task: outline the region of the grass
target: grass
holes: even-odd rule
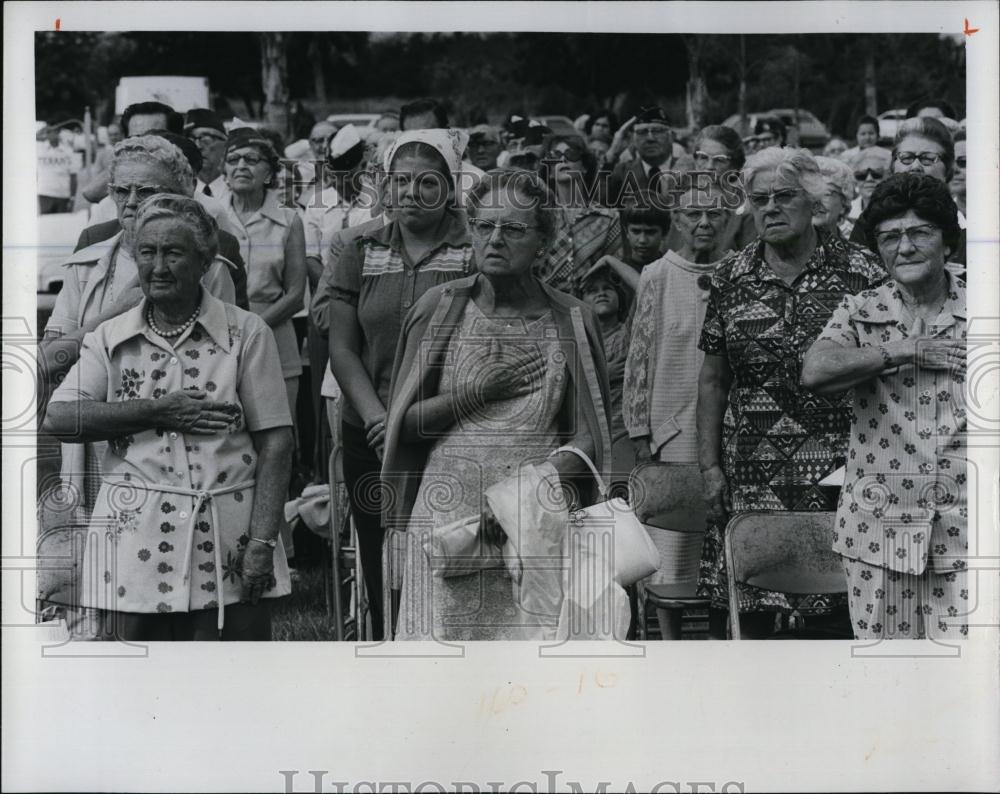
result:
[[[292,593],[288,596],[277,600],[272,613],[272,632],[274,641],[336,641],[334,621],[333,614],[327,616],[322,567],[300,570],[298,581],[292,582]]]

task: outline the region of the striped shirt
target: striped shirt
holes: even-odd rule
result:
[[[393,222],[350,241],[337,261],[333,265],[329,283],[331,299],[356,306],[362,335],[361,359],[384,406],[388,404],[393,362],[404,319],[415,301],[433,286],[469,275],[475,270],[464,214],[456,210],[447,213],[441,241],[417,262],[412,262],[406,254],[397,222]],[[362,427],[363,423],[354,407],[345,401],[343,417],[347,423]],[[331,312],[338,311],[335,301],[330,307]]]

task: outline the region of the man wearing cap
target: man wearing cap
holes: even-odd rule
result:
[[[755,125],[754,130],[755,143],[757,151],[771,147],[781,147],[785,145],[786,141],[786,129],[784,124],[779,119],[766,117],[758,119]]]
[[[506,140],[506,150],[498,158],[499,167],[519,168],[539,172],[545,147],[545,138],[551,134],[551,130],[539,121],[511,114],[505,126]]]
[[[226,130],[221,120],[210,110],[197,108],[188,111],[184,132],[197,146],[202,158],[202,168],[197,174],[195,192],[218,198],[227,189],[222,172],[222,164],[225,152]]]
[[[492,126],[488,124],[479,124],[469,129],[469,142],[467,152],[468,160],[478,168],[484,171],[488,171],[497,168],[497,159],[501,151],[501,145],[498,131]]]
[[[658,191],[658,182],[664,173],[688,171],[694,167],[689,157],[675,155],[673,148],[673,136],[670,124],[662,108],[652,106],[642,108],[631,123],[622,126],[630,128],[637,157],[626,163],[619,162],[612,171],[609,182],[609,203],[613,206],[621,206],[630,195],[633,199],[642,191]]]

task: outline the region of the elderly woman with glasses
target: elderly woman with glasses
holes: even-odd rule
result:
[[[418,300],[404,324],[394,367],[382,479],[392,497],[386,508],[390,528],[405,532],[406,557],[396,639],[497,640],[526,638],[548,615],[531,614],[513,597],[511,583],[502,564],[462,576],[434,577],[422,541],[456,520],[476,517],[481,556],[497,560],[506,537],[486,502],[485,489],[517,474],[524,464],[551,461],[562,479],[583,473],[582,461],[567,451],[548,457],[560,446],[569,442],[589,455],[599,470],[609,462],[608,384],[600,333],[591,311],[575,298],[551,288],[532,275],[534,265],[547,249],[553,230],[548,193],[539,177],[524,171],[490,171],[470,195],[469,224],[479,274],[431,288]]]
[[[63,267],[63,284],[39,346],[41,381],[47,394],[78,359],[84,338],[101,324],[126,313],[138,305],[143,298],[140,274],[134,254],[137,215],[140,204],[149,197],[162,193],[191,196],[194,188],[195,176],[188,160],[175,145],[154,134],[124,139],[116,145],[110,168],[110,194],[116,205],[120,230],[107,239],[76,251]],[[105,448],[104,441],[87,439],[85,443],[66,443],[62,445],[61,486],[73,496],[80,519],[88,517],[96,500]],[[227,261],[215,255],[200,278],[206,292],[227,303],[235,303],[235,290]]]
[[[955,150],[952,136],[947,127],[936,118],[927,117],[907,118],[897,130],[891,155],[890,173],[895,174],[909,172],[924,173],[946,184],[952,179],[955,165]],[[965,217],[959,213],[960,237],[950,253],[951,261],[964,265],[966,261]],[[863,226],[856,225],[851,240],[867,246],[870,237],[869,230]]]
[[[71,442],[106,442],[102,481],[91,519],[83,566],[82,606],[106,611],[108,634],[124,640],[270,640],[270,617],[266,601],[290,592],[288,568],[277,536],[288,482],[293,444],[274,336],[260,317],[214,298],[203,287],[204,274],[213,264],[218,244],[216,223],[195,199],[161,194],[147,199],[136,212],[132,245],[142,297],[136,306],[106,321],[84,338],[79,360],[51,398],[42,430]]]
[[[816,228],[811,221],[828,188],[813,157],[804,149],[770,147],[749,157],[742,173],[759,239],[722,260],[713,274],[700,345],[705,355],[699,378],[697,416],[699,464],[703,474],[710,521],[704,545],[699,589],[712,599],[711,629],[714,636],[724,636],[723,612],[729,600],[722,540],[723,528],[731,513],[762,510],[832,510],[835,502],[818,484],[843,464],[850,409],[842,400],[815,397],[800,387],[800,361],[843,296],[876,286],[886,275],[874,256]],[[741,620],[752,636],[765,636],[774,625],[776,612],[788,613],[796,608],[785,594],[740,584]],[[808,597],[800,605],[816,613],[844,606],[821,594]]]
[[[267,138],[252,128],[238,128],[229,133],[224,161],[226,181],[229,189],[224,202],[224,218],[238,239],[247,271],[250,309],[264,320],[272,330],[277,344],[289,408],[294,415],[299,379],[302,370],[298,343],[291,318],[303,308],[307,275],[304,225],[296,210],[280,205],[276,179],[280,166],[275,149]]]
[[[865,215],[871,245],[877,249],[891,277],[883,286],[845,297],[807,354],[801,378],[805,386],[820,394],[847,393],[852,410],[849,459],[838,508],[832,547],[842,556],[850,593],[850,611],[855,636],[860,639],[944,637],[968,634],[967,617],[970,610],[967,587],[968,519],[966,494],[965,397],[967,314],[965,284],[945,267],[959,236],[957,212],[944,183],[926,174],[906,173],[890,177],[876,189]]]
[[[550,140],[541,175],[546,180],[554,205],[551,209],[554,227],[546,253],[537,264],[536,275],[549,286],[571,294],[578,294],[584,278],[602,257],[609,255],[620,258],[622,254],[622,238],[620,222],[616,212],[597,206],[595,178],[597,174],[596,159],[580,138],[556,137]]]
[[[814,225],[831,235],[846,237],[854,226],[848,219],[848,216],[854,195],[855,187],[854,175],[850,167],[842,161],[831,157],[820,156],[815,158],[828,189],[823,197],[820,208],[813,219]]]

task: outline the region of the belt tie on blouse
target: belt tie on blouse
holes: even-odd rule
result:
[[[147,483],[146,488],[161,492],[189,496],[194,500],[187,532],[184,556],[183,579],[185,583],[189,582],[191,570],[191,559],[198,516],[203,505],[209,504],[214,550],[216,582],[218,597],[218,612],[217,627],[221,637],[224,624],[224,601],[221,548],[219,540],[219,517],[215,497],[248,489],[255,485],[255,480],[248,480],[223,487],[207,490],[200,490],[155,483]]]

